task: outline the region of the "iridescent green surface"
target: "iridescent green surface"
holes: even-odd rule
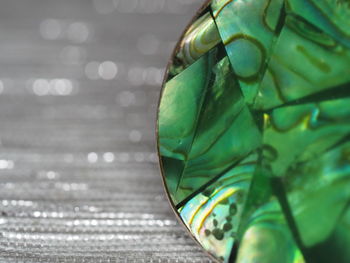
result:
[[[185,33],[180,41],[169,69],[169,73],[162,92],[158,122],[159,148],[162,169],[167,190],[174,207],[195,238],[208,252],[221,261],[244,263],[350,263],[350,158],[350,2],[346,0],[217,0],[208,3]]]

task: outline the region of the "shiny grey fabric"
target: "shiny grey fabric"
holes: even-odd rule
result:
[[[164,68],[176,41],[182,30],[202,1],[196,0],[10,0],[0,2],[0,207],[0,262],[211,262],[177,221],[165,197],[157,164],[154,129],[158,96]]]

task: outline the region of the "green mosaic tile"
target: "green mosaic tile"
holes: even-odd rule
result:
[[[255,263],[350,263],[350,134],[350,2],[346,0],[214,0],[208,2],[180,40],[171,63],[161,97],[158,118],[158,145],[164,182],[172,204],[184,223],[202,247],[220,262]]]

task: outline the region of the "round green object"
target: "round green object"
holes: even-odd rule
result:
[[[169,65],[160,101],[158,119],[158,147],[164,182],[170,200],[177,214],[201,246],[219,261],[243,263],[350,263],[350,155],[350,1],[345,0],[214,0],[205,4],[180,39]]]

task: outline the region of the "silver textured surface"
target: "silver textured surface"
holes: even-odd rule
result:
[[[164,68],[171,51],[182,30],[202,1],[198,0],[12,0],[0,2],[0,233],[0,262],[199,262],[211,262],[177,221],[165,198],[157,165],[154,130],[157,102]]]

